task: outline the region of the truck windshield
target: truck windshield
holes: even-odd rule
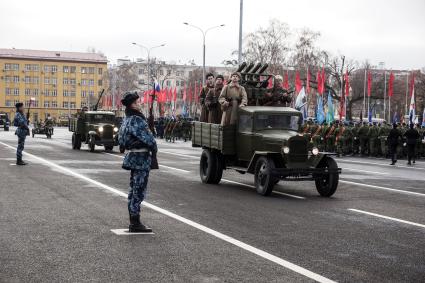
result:
[[[94,115],[89,115],[89,121],[93,123],[113,123],[114,121],[114,116],[112,115],[96,114],[92,114]]]
[[[284,115],[278,114],[258,114],[255,120],[255,128],[256,130],[279,129],[286,129],[298,131],[300,118],[299,116]]]

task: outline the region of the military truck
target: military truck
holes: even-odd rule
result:
[[[1,126],[4,130],[5,131],[9,131],[10,123],[10,121],[8,117],[7,113],[0,113],[0,128]]]
[[[234,125],[224,126],[217,124],[194,122],[192,128],[192,146],[204,148],[200,159],[200,178],[203,183],[218,184],[222,177],[223,169],[233,169],[242,174],[249,173],[254,175],[255,188],[259,194],[266,196],[272,192],[274,187],[280,180],[289,181],[314,181],[317,190],[320,195],[326,197],[332,196],[336,191],[341,171],[336,162],[329,153],[321,152],[316,148],[308,149],[308,140],[298,133],[302,118],[302,113],[292,108],[284,107],[249,106],[238,109],[238,123]]]
[[[91,111],[83,111],[77,114],[76,116],[69,119],[69,131],[73,132],[72,137],[72,148],[76,150],[80,149],[83,142],[88,145],[91,152],[95,152],[95,146],[104,146],[105,150],[109,151],[113,149],[114,146],[118,145],[116,137],[119,129],[115,124],[116,118],[114,112],[106,111],[98,111],[97,107],[102,96],[103,92],[102,91],[97,102]]]

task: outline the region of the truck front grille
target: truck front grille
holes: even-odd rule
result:
[[[291,137],[288,141],[288,146],[290,150],[289,153],[289,161],[292,162],[303,162],[307,161],[308,157],[308,143],[307,139],[301,136],[293,136],[295,137]]]

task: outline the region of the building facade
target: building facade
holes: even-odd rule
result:
[[[11,49],[0,49],[0,112],[6,112],[12,120],[15,112],[15,104],[22,101],[28,109],[32,98],[30,115],[32,121],[43,120],[49,115],[57,121],[64,120],[84,106],[89,106],[95,101],[100,91],[105,88],[104,75],[107,71],[107,60],[105,56],[95,53],[89,53]]]

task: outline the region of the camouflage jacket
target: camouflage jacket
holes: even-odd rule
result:
[[[151,153],[157,153],[157,145],[154,137],[148,127],[145,117],[140,112],[134,111],[126,111],[126,116],[123,121],[119,134],[119,144],[127,150],[147,148],[148,152],[128,152],[125,157],[123,163],[122,168],[128,170],[134,169],[141,170],[150,170],[151,162]]]
[[[17,111],[14,120],[14,126],[17,127],[15,134],[20,137],[22,136],[26,136],[29,131],[28,125],[28,121],[25,116],[25,115]]]

